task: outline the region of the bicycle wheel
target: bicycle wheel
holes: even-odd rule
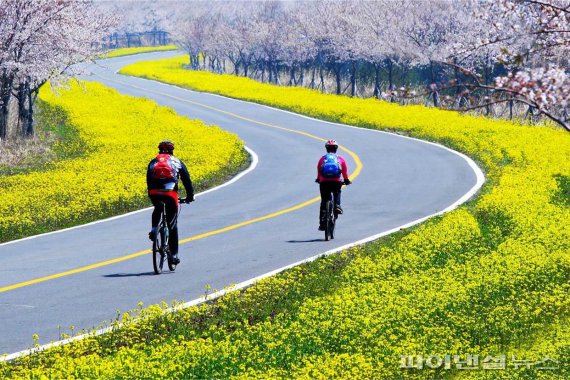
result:
[[[333,212],[333,202],[329,200],[329,201],[326,202],[326,216],[325,237],[325,241],[328,241],[330,239],[334,239],[334,230],[335,224]]]
[[[334,239],[335,228],[336,224],[336,218],[334,214],[334,204],[331,200],[329,214],[330,223],[329,230],[330,239]]]
[[[166,224],[164,224],[163,232],[164,230],[164,232],[161,237],[161,241],[163,249],[162,248],[163,256],[162,264],[163,266],[165,260],[166,260],[170,271],[174,271],[177,265],[172,263],[172,257],[170,252],[169,241],[169,230]]]
[[[167,259],[169,270],[171,271],[175,271],[177,265],[172,262],[172,255],[171,255],[168,247],[167,245],[168,255],[168,261]],[[167,244],[168,246],[168,243]]]
[[[165,227],[162,223],[159,227],[158,233],[153,242],[153,266],[155,274],[159,274],[162,272],[165,258],[165,231]]]

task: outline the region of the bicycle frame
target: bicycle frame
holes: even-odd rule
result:
[[[160,274],[162,271],[165,259],[166,259],[168,266],[171,271],[175,271],[176,265],[172,261],[172,255],[169,246],[169,239],[170,231],[167,220],[166,211],[166,203],[161,202],[162,207],[160,220],[158,225],[157,232],[153,245],[152,254],[153,252],[153,266],[155,274]]]
[[[325,208],[326,217],[325,222],[326,222],[325,227],[325,241],[328,241],[330,239],[334,239],[334,232],[336,223],[336,219],[339,218],[334,209],[334,195],[332,190],[329,195],[329,199],[326,201]]]

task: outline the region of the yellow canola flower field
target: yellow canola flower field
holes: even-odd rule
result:
[[[326,95],[311,90],[261,84],[248,79],[184,70],[187,57],[137,64],[124,68],[123,73],[143,76],[195,89],[259,102],[342,123],[394,131],[443,143],[475,158],[486,170],[487,182],[476,200],[411,230],[289,270],[243,291],[230,293],[217,301],[167,315],[157,306],[136,311],[141,319],[109,335],[20,360],[0,368],[6,377],[85,378],[194,378],[413,379],[570,379],[570,174],[570,135],[564,131],[543,127],[532,127],[416,106],[404,107],[379,101]]]
[[[140,47],[122,48],[114,49],[107,51],[103,53],[101,58],[110,58],[128,55],[138,54],[150,52],[175,50],[178,48],[174,45],[166,45],[164,46],[152,46]]]
[[[69,90],[59,90],[57,95],[47,85],[41,89],[40,98],[50,106],[62,108],[67,115],[67,121],[77,130],[79,139],[85,144],[83,156],[52,163],[45,170],[3,177],[0,186],[0,242],[50,230],[54,230],[141,208],[150,205],[146,193],[146,166],[157,152],[158,141],[169,138],[176,143],[176,155],[186,162],[192,177],[199,189],[212,182],[220,181],[243,166],[248,160],[241,139],[216,127],[206,126],[202,122],[178,116],[172,109],[160,106],[146,99],[124,96],[97,83],[82,82],[72,84]]]

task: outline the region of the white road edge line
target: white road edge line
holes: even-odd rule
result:
[[[292,114],[306,118],[340,126],[388,134],[436,146],[453,153],[464,159],[475,173],[477,179],[475,184],[470,190],[449,206],[443,210],[391,229],[368,237],[307,258],[244,281],[233,286],[213,293],[207,297],[202,297],[165,310],[165,312],[172,312],[201,304],[218,298],[232,291],[243,289],[252,285],[257,282],[302,264],[314,261],[319,258],[328,256],[355,246],[361,245],[406,228],[411,227],[431,218],[451,211],[468,200],[481,188],[485,181],[484,173],[472,159],[464,154],[439,144],[393,133],[326,121],[261,104],[225,97],[220,94],[203,93],[252,104],[256,104],[279,111]],[[0,357],[0,361],[10,361],[27,355],[74,342],[104,334],[120,328],[122,324],[94,331],[63,340],[44,345],[31,349],[21,351]],[[186,90],[180,87],[143,78],[139,78],[146,80]],[[231,181],[217,188],[229,185]],[[249,169],[239,175],[245,174]],[[240,179],[236,176],[235,180]],[[200,91],[189,90],[196,92]],[[216,188],[207,191],[212,191]]]
[[[99,220],[76,226],[27,237],[3,243],[0,244],[0,247],[7,245],[12,244],[45,236],[64,232],[85,227],[118,219],[131,215],[151,210],[153,207],[149,207],[104,219]],[[248,168],[237,175],[228,181],[215,187],[196,194],[195,197],[199,197],[211,192],[221,189],[234,183],[255,169],[259,162],[259,158],[256,152],[246,146],[243,147],[247,151],[251,158],[251,162]]]

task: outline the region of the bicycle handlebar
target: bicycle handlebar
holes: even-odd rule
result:
[[[353,183],[351,182],[353,181],[349,181],[349,183],[345,183],[345,181],[340,181],[340,183],[346,186],[347,186]],[[317,179],[315,179],[315,183],[320,184],[320,181]]]

